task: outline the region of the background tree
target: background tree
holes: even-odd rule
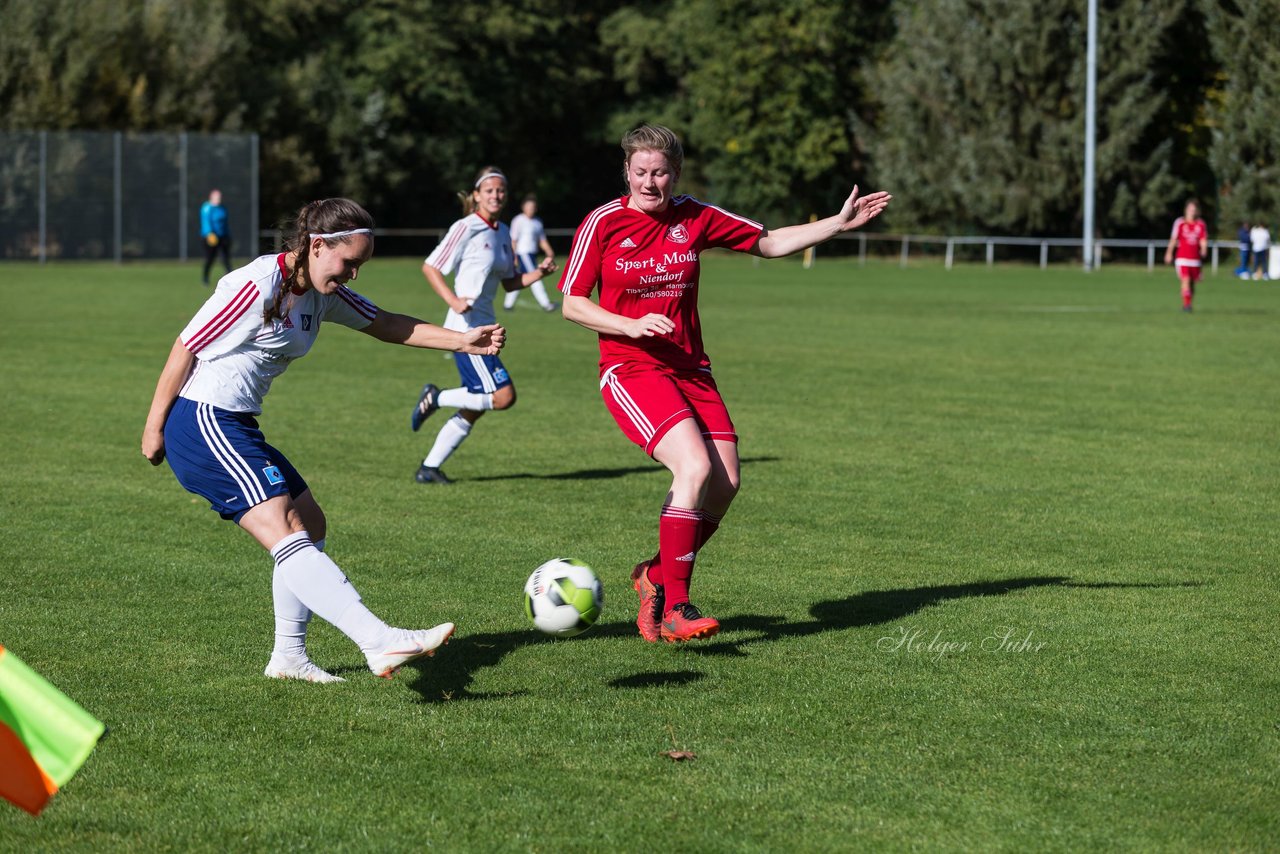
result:
[[[1045,0],[1035,5],[1002,0],[899,0],[894,7],[898,32],[872,76],[881,102],[881,119],[872,147],[877,156],[880,183],[912,201],[900,209],[894,225],[916,229],[1078,235],[1082,207],[1085,5],[1075,0]],[[1206,183],[1205,152],[1188,142],[1188,121],[1202,101],[1211,66],[1199,11],[1187,0],[1155,4],[1137,0],[1105,0],[1100,5],[1098,100],[1097,205],[1099,231],[1112,235],[1161,231],[1184,197]]]
[[[868,165],[862,137],[868,98],[858,71],[875,49],[888,24],[887,2],[824,2],[820,0],[675,0],[658,6],[631,4],[620,9],[605,22],[601,35],[627,99],[614,107],[608,130],[611,142],[643,120],[665,122],[683,134],[689,162],[684,188],[756,217],[778,222],[795,221],[839,206],[853,180],[868,184]]]
[[[1217,55],[1222,58],[1223,71],[1208,106],[1213,128],[1211,163],[1220,185],[1222,212],[1222,232],[1233,232],[1241,221],[1266,221],[1274,228],[1280,220],[1280,138],[1276,137],[1280,129],[1280,3],[1272,0],[1206,0],[1206,14]]]

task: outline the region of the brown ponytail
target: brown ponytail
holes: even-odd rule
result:
[[[509,185],[507,177],[502,169],[497,166],[490,165],[482,168],[477,172],[471,189],[465,192],[459,192],[457,196],[462,206],[464,216],[468,216],[476,211],[476,206],[474,194],[481,179],[487,175],[500,177]]]
[[[305,289],[310,286],[308,266],[311,235],[374,227],[373,218],[361,205],[347,198],[331,198],[311,202],[301,208],[298,212],[293,223],[282,224],[281,230],[291,235],[285,240],[285,251],[294,253],[296,260],[294,269],[278,290],[272,303],[264,312],[264,323],[268,324],[275,318],[283,316],[282,306],[287,293],[294,287]],[[331,245],[351,240],[347,237],[326,239],[326,244]]]

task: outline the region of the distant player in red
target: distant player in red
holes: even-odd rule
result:
[[[624,173],[629,193],[594,210],[577,229],[562,285],[564,317],[599,333],[601,390],[607,408],[624,433],[674,475],[659,519],[659,554],[635,567],[631,578],[640,597],[639,630],[644,640],[678,642],[715,635],[720,625],[689,602],[689,586],[697,553],[713,535],[740,486],[736,431],[719,393],[703,345],[697,309],[701,252],[711,248],[724,248],[770,258],[796,253],[868,222],[883,210],[892,197],[882,192],[860,198],[856,186],[839,213],[823,220],[770,231],[753,221],[689,197],[673,195],[684,162],[679,137],[664,127],[645,125],[623,136]],[[598,288],[598,304],[589,297]]]
[[[1193,199],[1186,203],[1184,215],[1175,220],[1165,256],[1165,264],[1173,263],[1181,284],[1184,312],[1191,312],[1196,282],[1200,280],[1203,259],[1207,256],[1207,225],[1198,215],[1198,203]]]

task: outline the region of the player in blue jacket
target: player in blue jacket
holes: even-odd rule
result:
[[[226,272],[230,273],[232,269],[230,257],[231,238],[229,233],[227,212],[222,203],[222,195],[219,189],[212,189],[209,198],[201,207],[200,218],[201,238],[204,243],[205,257],[202,280],[205,285],[209,285],[209,272],[217,253],[221,252]]]

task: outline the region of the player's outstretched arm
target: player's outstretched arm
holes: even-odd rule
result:
[[[557,266],[553,259],[545,258],[534,270],[502,280],[503,287],[507,292],[517,291],[530,286],[556,271]]]
[[[363,328],[363,332],[381,341],[414,347],[482,355],[496,355],[505,345],[505,329],[499,325],[477,327],[465,332],[457,332],[405,315],[379,310],[373,322]]]
[[[587,297],[569,294],[565,296],[562,307],[562,313],[565,318],[598,333],[616,335],[624,335],[631,338],[653,337],[657,335],[666,335],[674,332],[675,326],[671,319],[661,314],[651,313],[639,318],[631,318],[615,314],[601,307]]]
[[[856,184],[840,212],[833,216],[810,223],[805,223],[763,232],[751,253],[767,258],[780,257],[798,252],[826,241],[841,233],[862,227],[881,213],[893,198],[888,192],[879,192],[860,197]]]
[[[194,366],[196,358],[183,344],[179,337],[175,342],[159,378],[142,437],[141,448],[142,454],[154,465],[159,465],[165,459],[164,426],[171,408]]]

